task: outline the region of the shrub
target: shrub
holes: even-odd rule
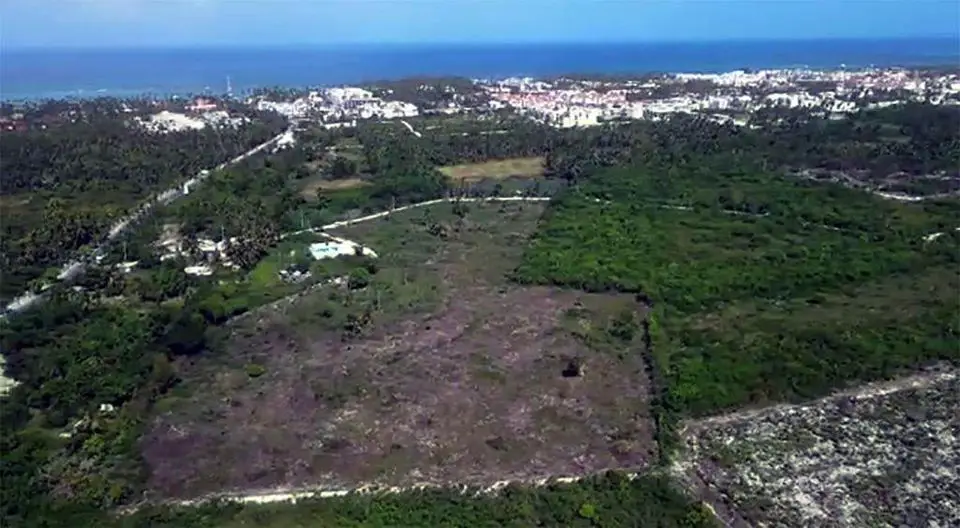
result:
[[[256,378],[261,376],[266,373],[266,369],[262,365],[256,364],[247,364],[244,369],[247,375],[252,378]]]

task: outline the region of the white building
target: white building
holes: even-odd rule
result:
[[[346,240],[336,239],[331,239],[330,241],[312,244],[307,248],[314,259],[319,260],[344,256],[356,255],[358,252],[364,256],[377,257],[376,253],[369,249],[352,242]]]

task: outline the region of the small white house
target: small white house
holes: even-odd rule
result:
[[[328,242],[316,243],[309,245],[309,251],[315,260],[319,260],[348,255],[352,255],[356,254],[356,246],[349,244],[336,241],[330,241]]]
[[[184,273],[189,275],[200,276],[207,276],[212,275],[213,271],[211,267],[204,265],[200,265],[198,266],[189,266],[184,268]]]
[[[132,272],[132,270],[136,268],[139,262],[140,261],[129,261],[127,262],[118,263],[115,268],[119,269],[122,273],[128,273]]]
[[[314,259],[319,260],[343,256],[356,255],[358,252],[364,256],[377,257],[376,253],[369,249],[347,240],[331,239],[331,241],[311,244],[308,249]]]

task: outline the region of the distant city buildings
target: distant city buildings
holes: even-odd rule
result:
[[[896,69],[872,69],[859,71],[766,70],[754,72],[738,71],[714,74],[700,73],[682,73],[645,80],[599,81],[578,81],[563,79],[551,82],[538,81],[531,78],[510,78],[497,81],[475,81],[489,94],[489,110],[512,109],[548,124],[559,127],[580,127],[597,125],[611,121],[639,119],[656,120],[666,115],[681,113],[706,115],[717,120],[742,126],[748,125],[750,114],[764,108],[805,109],[813,113],[840,115],[860,110],[910,102],[924,102],[932,104],[960,104],[960,76],[951,73],[913,72]]]
[[[638,120],[657,120],[673,114],[699,114],[720,122],[751,127],[751,117],[759,110],[803,110],[813,115],[836,117],[861,110],[911,102],[935,104],[960,104],[960,75],[948,72],[881,69],[819,71],[806,69],[776,69],[753,71],[742,70],[720,73],[684,73],[647,76],[641,79],[595,80],[513,78],[472,81],[481,97],[466,97],[451,87],[424,85],[414,88],[417,94],[444,91],[441,103],[422,111],[414,103],[383,99],[394,95],[390,89],[378,89],[376,93],[364,88],[346,86],[310,91],[292,99],[280,93],[278,101],[261,95],[246,102],[261,111],[273,111],[295,122],[309,120],[328,128],[353,127],[361,120],[401,120],[428,113],[453,114],[471,110],[488,112],[513,111],[550,125],[563,128],[594,126],[613,121]],[[234,120],[213,101],[198,97],[180,113],[165,110],[139,121],[150,130],[180,130],[236,124]],[[278,143],[275,148],[284,148],[292,144],[291,138]],[[0,122],[0,127],[15,127],[16,121]]]
[[[135,118],[135,122],[142,128],[151,132],[159,133],[174,132],[189,130],[200,130],[210,126],[221,127],[237,127],[250,122],[247,118],[240,116],[231,116],[226,110],[218,110],[216,104],[207,102],[202,99],[198,99],[196,104],[187,106],[186,110],[192,115],[167,110],[163,110],[146,118]]]
[[[292,101],[273,101],[263,98],[251,101],[261,111],[272,111],[294,120],[298,119],[313,118],[325,123],[344,126],[348,123],[354,123],[358,119],[399,119],[419,115],[419,109],[414,104],[400,101],[387,101],[375,96],[372,92],[361,88],[351,87],[340,87],[311,92]]]
[[[185,106],[186,111],[191,112],[200,113],[213,111],[218,109],[218,105],[214,102],[203,98],[196,98],[193,104]]]

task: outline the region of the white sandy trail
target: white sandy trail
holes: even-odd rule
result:
[[[760,419],[775,413],[791,413],[804,409],[818,406],[826,402],[847,398],[859,400],[867,400],[905,391],[930,387],[959,378],[960,374],[956,369],[951,368],[940,371],[923,372],[893,380],[871,383],[846,391],[842,391],[820,399],[801,404],[779,404],[756,409],[749,409],[701,419],[689,421],[680,428],[681,437],[708,428],[740,421]]]
[[[301,500],[322,499],[341,497],[352,494],[369,495],[386,495],[417,491],[445,489],[458,491],[463,494],[493,494],[512,484],[536,487],[541,487],[553,484],[571,484],[610,471],[620,471],[629,480],[635,479],[642,472],[609,469],[598,472],[577,476],[557,476],[521,479],[501,480],[488,485],[481,486],[429,483],[422,483],[405,486],[385,486],[373,484],[339,489],[308,488],[264,490],[241,493],[227,493],[210,495],[197,499],[176,501],[169,503],[183,507],[195,506],[216,501],[221,501],[245,504],[263,504],[283,502],[294,503]]]
[[[395,213],[427,206],[444,203],[463,202],[469,203],[484,202],[548,202],[553,198],[547,197],[497,197],[475,198],[439,198],[398,207],[388,210],[356,218],[334,222],[320,227],[305,229],[281,235],[280,239],[307,233],[316,233],[366,222],[386,217]],[[345,240],[329,237],[341,241]]]

